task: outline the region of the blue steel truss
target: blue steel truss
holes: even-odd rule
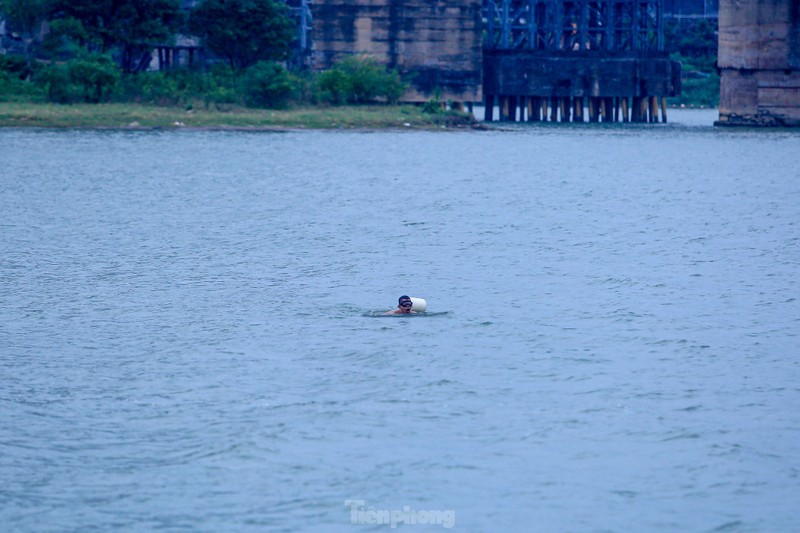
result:
[[[630,51],[653,50],[662,51],[664,47],[664,31],[663,0],[483,0],[484,25],[486,29],[484,47],[490,49],[532,49],[570,51]]]

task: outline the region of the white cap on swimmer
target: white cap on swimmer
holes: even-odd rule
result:
[[[425,299],[421,298],[414,297],[410,297],[412,304],[412,311],[419,312],[425,312],[427,307],[427,303]]]

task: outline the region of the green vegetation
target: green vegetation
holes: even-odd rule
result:
[[[368,57],[352,57],[317,76],[307,73],[300,75],[289,72],[280,62],[260,61],[245,69],[235,69],[223,64],[216,64],[206,70],[177,69],[161,72],[124,73],[118,68],[110,55],[82,51],[66,61],[36,62],[28,66],[24,58],[0,56],[0,101],[70,103],[134,102],[168,106],[193,104],[200,100],[207,106],[241,106],[282,109],[295,105],[396,103],[407,87],[395,70],[388,70]]]
[[[145,69],[154,43],[169,42],[180,29],[183,23],[183,13],[180,6],[180,0],[139,0],[135,2],[98,2],[94,0],[51,0],[48,5],[48,19],[52,25],[46,44],[42,42],[40,53],[55,58],[65,55],[73,55],[77,50],[90,53],[113,54],[117,55],[121,71],[128,73]]]
[[[204,0],[191,11],[189,22],[190,33],[200,36],[208,50],[226,59],[232,69],[244,69],[262,61],[280,60],[285,59],[289,51],[289,45],[294,35],[294,25],[288,16],[288,7],[281,0]]]
[[[339,117],[327,117],[329,106],[395,104],[408,87],[397,73],[364,56],[352,56],[319,75],[289,72],[284,65],[294,34],[294,25],[283,0],[201,0],[187,12],[181,8],[182,0],[138,0],[134,2],[98,2],[94,0],[0,0],[0,12],[22,42],[15,55],[0,56],[0,102],[23,104],[119,104],[104,109],[126,108],[124,104],[141,104],[144,116],[130,121],[146,125],[153,116],[153,126],[185,121],[172,115],[190,110],[196,114],[191,121],[219,119],[224,112],[244,123],[273,124],[258,109],[287,110],[291,126],[296,116],[308,116],[309,106],[322,106],[320,123],[345,124],[352,122]],[[702,20],[686,22],[671,21],[666,28],[667,47],[683,65],[682,96],[670,100],[672,105],[717,106],[719,95],[719,80],[716,70],[716,23]],[[180,36],[198,38],[216,59],[202,69],[175,69],[164,72],[148,71],[155,46],[174,45]],[[30,113],[30,121],[72,121],[83,115],[94,125],[117,121],[104,112],[95,117],[82,106],[79,114],[66,112]],[[421,108],[428,123],[453,120],[456,115],[442,111],[438,96]],[[374,119],[374,110],[363,120],[387,123],[385,118]],[[152,106],[168,107],[161,113],[155,113]],[[351,107],[346,116],[360,116]],[[65,118],[53,119],[57,113]]]
[[[277,62],[259,62],[240,72],[220,63],[207,71],[174,70],[167,72],[122,73],[107,55],[84,53],[68,61],[36,64],[30,69],[22,58],[12,59],[0,57],[0,126],[151,128],[155,127],[300,128],[338,128],[473,127],[477,124],[471,115],[424,106],[399,106],[394,104],[404,88],[396,72],[388,71],[369,60],[351,59],[341,68],[337,67],[319,76],[297,76]],[[338,83],[334,88],[328,84],[332,78]]]
[[[24,46],[23,54],[27,64],[31,63],[37,48],[36,30],[48,17],[50,12],[48,0],[0,0],[0,13],[3,13],[5,21],[18,29]]]
[[[80,104],[66,105],[8,102],[0,104],[0,127],[113,128],[230,128],[253,129],[309,128],[320,129],[361,128],[466,128],[478,126],[471,115],[451,111],[433,114],[425,113],[421,107],[408,105],[312,106],[295,108],[287,110],[270,110],[246,108],[233,105],[222,112],[213,106],[207,109],[203,106],[186,109],[176,106],[161,106],[142,104]]]
[[[672,105],[684,105],[688,107],[717,107],[719,103],[719,93],[720,87],[719,76],[716,68],[717,54],[717,32],[716,21],[702,19],[680,22],[673,20],[668,23],[665,29],[667,49],[672,51],[671,58],[682,63],[682,96],[669,99]]]
[[[320,75],[318,81],[320,94],[323,99],[330,102],[342,104],[349,103],[366,103],[380,99],[393,104],[400,98],[407,87],[401,80],[399,74],[395,71],[388,71],[374,60],[364,56],[360,57],[353,56],[344,60]]]
[[[14,55],[0,56],[0,126],[34,125],[60,127],[175,127],[179,125],[199,127],[350,127],[463,126],[472,124],[464,113],[424,113],[422,108],[394,106],[407,88],[398,74],[366,56],[350,57],[321,74],[289,72],[284,64],[295,32],[286,4],[280,0],[202,0],[187,13],[181,9],[181,0],[142,0],[135,2],[97,2],[93,0],[0,0],[0,11],[23,38],[25,46]],[[175,44],[179,35],[199,38],[212,59],[200,68],[176,68],[159,72],[148,70],[155,46]]]
[[[297,90],[299,82],[282,65],[272,62],[262,62],[257,63],[246,71],[241,83],[241,92],[245,102],[249,107],[264,108],[283,108],[287,107],[293,94]]]
[[[77,101],[96,103],[107,101],[120,80],[120,74],[112,59],[106,55],[98,54],[84,54],[64,64],[53,63],[43,67],[35,74],[34,83],[40,86],[50,102],[66,103]]]

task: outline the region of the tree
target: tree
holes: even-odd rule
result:
[[[0,12],[13,28],[19,31],[21,39],[25,46],[25,55],[28,66],[30,66],[36,45],[39,39],[38,34],[42,23],[46,20],[50,10],[50,0],[0,0]]]
[[[289,17],[287,6],[279,0],[203,0],[191,13],[189,26],[191,33],[202,38],[206,47],[214,53],[226,59],[232,68],[239,70],[244,69],[260,61],[281,60],[287,57],[290,44],[294,35],[294,24]]]
[[[179,0],[140,0],[131,3],[120,11],[119,25],[117,33],[122,53],[121,65],[125,72],[133,72],[143,70],[148,67],[151,52],[154,44],[165,44],[172,40],[175,33],[182,24],[184,19]]]
[[[83,34],[86,40],[84,44],[87,50],[103,53],[119,51],[121,67],[126,72],[135,72],[146,68],[154,45],[169,42],[184,20],[179,0],[54,0],[53,14],[56,20],[70,21],[69,26],[74,32]],[[76,26],[80,27],[80,33],[74,30]]]

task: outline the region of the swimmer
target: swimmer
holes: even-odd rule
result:
[[[406,295],[402,295],[398,301],[398,305],[396,310],[390,310],[385,314],[389,315],[412,314],[416,314],[416,312],[412,310],[413,303],[410,297]]]

